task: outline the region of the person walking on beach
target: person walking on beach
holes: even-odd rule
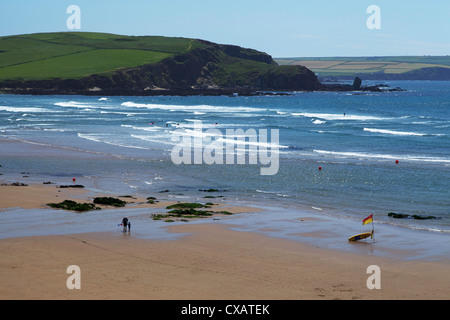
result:
[[[128,219],[127,217],[124,217],[122,221],[123,228],[123,232],[126,232],[127,231],[127,227],[128,227],[128,231],[130,231],[131,225],[131,224]]]

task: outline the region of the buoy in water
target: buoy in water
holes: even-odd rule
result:
[[[320,172],[322,169],[322,167],[320,165],[318,169],[319,169]]]
[[[394,161],[396,162],[397,165],[399,162],[399,160]]]
[[[73,182],[77,181],[76,180],[76,178],[73,178]]]

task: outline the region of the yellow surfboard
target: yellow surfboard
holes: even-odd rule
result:
[[[365,238],[371,237],[373,236],[373,232],[365,232],[367,233],[363,233],[352,236],[349,239],[348,237],[348,241],[357,241],[363,239],[367,239]]]

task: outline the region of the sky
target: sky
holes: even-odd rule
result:
[[[263,51],[275,57],[325,57],[350,56],[450,55],[450,0],[316,0],[312,1],[296,0],[229,0],[225,1],[209,0],[86,0],[0,0],[0,36],[45,32],[73,31],[94,32],[103,32],[127,35],[153,35],[182,37],[202,39],[224,44],[232,44]],[[67,20],[73,15],[66,10],[71,4],[80,7],[80,30],[68,30]],[[366,12],[371,5],[376,5],[379,9],[379,16],[375,11]],[[368,19],[380,28],[369,28],[367,24]]]

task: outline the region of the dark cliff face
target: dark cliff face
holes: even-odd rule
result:
[[[313,72],[303,66],[279,66],[275,63],[270,55],[250,49],[245,49],[237,46],[208,43],[207,47],[193,50],[187,53],[167,58],[155,64],[145,65],[136,68],[118,69],[112,76],[92,75],[79,79],[56,79],[24,82],[16,81],[7,81],[0,84],[5,92],[45,94],[90,94],[113,95],[148,95],[165,93],[180,94],[205,94],[226,91],[233,92],[259,90],[273,90],[282,91],[303,90],[307,91],[321,89],[321,84]]]
[[[258,76],[258,78],[255,82],[255,87],[259,89],[282,90],[301,90],[308,91],[319,90],[322,86],[314,73],[310,70],[305,67],[301,66],[291,66],[289,72],[280,72],[281,70],[274,69],[262,74]],[[278,68],[284,68],[283,66]]]

